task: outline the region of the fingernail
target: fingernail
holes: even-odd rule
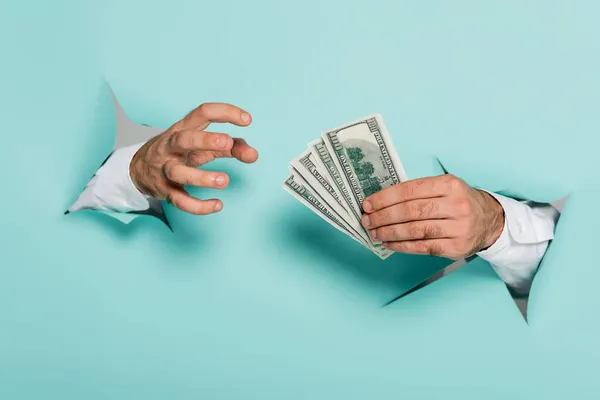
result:
[[[218,186],[220,186],[224,185],[226,180],[224,176],[220,175],[215,178],[215,181]]]
[[[383,242],[382,245],[384,248],[388,249],[389,247],[389,243],[387,242]]]
[[[217,202],[214,207],[214,211],[218,212],[219,211],[222,209],[222,204],[219,202]]]
[[[372,230],[371,229],[370,234],[372,238],[373,239],[377,239],[377,232],[375,228],[374,230]]]
[[[225,147],[227,143],[227,138],[223,136],[219,136],[216,141],[216,145],[221,148],[225,148]]]
[[[370,217],[368,215],[364,215],[363,218],[363,224],[365,227],[369,227],[370,225]]]
[[[364,211],[368,212],[372,212],[373,210],[372,203],[371,205],[370,201],[364,201],[363,203],[363,207]]]
[[[241,118],[243,120],[241,121],[248,122],[250,121],[250,115],[246,112],[242,112]]]

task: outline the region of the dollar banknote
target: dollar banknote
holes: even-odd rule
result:
[[[366,197],[390,186],[407,180],[406,175],[381,116],[377,114],[328,131],[322,134],[325,146],[331,156],[332,162],[340,173],[341,178],[349,193],[350,206],[360,215],[364,213],[363,202]]]
[[[334,211],[329,206],[320,196],[301,176],[296,170],[292,167],[288,176],[283,185],[284,189],[306,206],[334,227],[348,235],[360,243],[369,248],[368,243],[361,238],[353,230],[344,220],[341,216]]]
[[[361,218],[364,212],[363,203],[368,196],[390,186],[408,180],[381,115],[375,114],[324,132],[318,139],[307,144],[309,148],[291,161],[291,173],[284,185],[287,191],[331,224],[348,234],[383,259],[389,257],[393,252],[384,248],[380,242],[373,241],[368,232],[362,225]],[[310,199],[303,197],[299,190]],[[296,190],[292,188],[291,184],[296,185]]]
[[[375,243],[369,235],[368,231],[362,226],[361,217],[362,214],[359,208],[352,206],[352,197],[347,185],[344,181],[341,173],[339,169],[333,161],[333,158],[326,146],[322,138],[309,143],[309,150],[313,157],[314,163],[318,166],[318,170],[328,177],[334,189],[338,191],[338,196],[343,199],[347,213],[348,220],[357,225],[361,236],[369,243],[372,250],[379,256],[384,259],[393,253],[390,250],[386,250],[380,243]]]
[[[332,160],[349,192],[349,204],[360,216],[364,213],[363,202],[366,197],[390,186],[407,180],[406,175],[381,116],[376,114],[328,131],[322,134],[325,146],[331,155]],[[372,244],[379,248],[380,242],[371,240]]]
[[[298,157],[291,161],[291,165],[294,169],[328,205],[334,211],[349,225],[352,227],[354,232],[366,242],[369,242],[368,235],[359,221],[348,213],[347,206],[341,195],[335,190],[330,181],[319,169],[314,155],[308,149]]]

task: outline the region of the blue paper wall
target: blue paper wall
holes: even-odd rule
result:
[[[596,165],[600,78],[598,1],[303,1],[126,1],[4,1],[0,15],[3,146],[0,245],[0,399],[201,398],[205,399],[498,398],[597,398],[600,324],[595,316],[600,302],[596,249],[598,178]],[[434,159],[438,155],[450,171],[490,190],[510,190],[540,201],[571,195],[532,291],[528,327],[501,282],[481,260],[384,309],[380,305],[447,263],[442,259],[395,256],[384,263],[307,212],[279,187],[290,159],[323,130],[373,112],[382,113],[410,178],[441,173]],[[167,208],[174,234],[154,219],[138,219],[130,227],[94,212],[62,215],[112,148],[114,137],[113,109],[106,82],[110,83],[127,113],[136,122],[166,127],[203,101],[225,101],[240,105],[254,114],[251,128],[223,128],[229,133],[245,136],[262,153],[257,164],[250,166],[221,161],[211,167],[229,172],[232,186],[220,194],[226,206],[220,215],[198,218]]]

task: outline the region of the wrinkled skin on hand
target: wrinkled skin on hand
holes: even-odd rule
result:
[[[224,189],[229,183],[229,178],[226,173],[206,171],[197,168],[218,158],[234,158],[245,163],[254,163],[258,158],[258,152],[243,139],[235,138],[223,133],[204,131],[212,123],[229,123],[244,127],[250,125],[252,119],[249,113],[233,105],[222,103],[206,103],[201,105],[161,134],[155,137],[143,145],[134,156],[130,165],[130,177],[140,192],[161,200],[166,200],[181,210],[195,215],[204,215],[220,211],[224,207],[219,199],[202,200],[189,195],[183,187],[187,185],[209,188]]]
[[[504,211],[496,199],[487,192],[471,188],[461,179],[451,174],[412,180],[388,187],[366,198],[363,204],[364,214],[362,218],[363,225],[368,229],[374,240],[381,241],[385,247],[394,251],[413,254],[427,254],[456,260],[468,257],[493,245],[501,234],[504,226]]]

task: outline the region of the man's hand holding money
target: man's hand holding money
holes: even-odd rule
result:
[[[364,214],[361,221],[368,230],[373,240],[382,242],[385,248],[398,252],[439,256],[457,260],[474,254],[493,245],[501,234],[504,226],[504,210],[495,198],[486,192],[471,188],[463,180],[452,175],[442,175],[403,182],[386,188],[366,198],[363,203]]]

